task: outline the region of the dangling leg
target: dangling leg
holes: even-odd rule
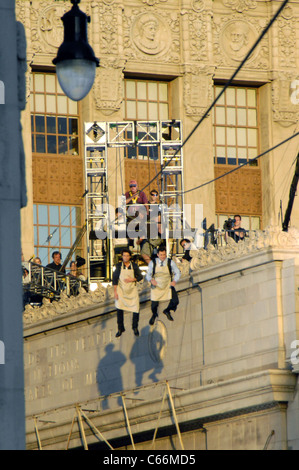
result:
[[[151,304],[152,316],[149,322],[150,325],[153,325],[155,321],[155,320],[158,316],[158,308],[159,302],[157,301],[151,301]]]
[[[116,333],[116,337],[120,337],[122,333],[123,332],[125,331],[123,319],[124,317],[123,310],[117,309],[117,318],[118,332]]]
[[[138,326],[139,320],[139,312],[133,312],[132,328],[134,332],[135,336],[139,336]]]

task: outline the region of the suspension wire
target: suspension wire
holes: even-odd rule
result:
[[[194,190],[199,189],[220,179],[232,173],[249,164],[255,161],[270,152],[276,149],[287,142],[291,140],[295,137],[299,135],[299,130],[298,132],[289,137],[272,147],[272,148],[268,149],[252,159],[250,159],[246,162],[240,165],[217,177],[198,186],[183,192],[180,194],[185,194]]]
[[[225,84],[223,88],[206,111],[199,121],[183,142],[181,148],[186,144],[203,121],[208,115],[225,91],[231,84],[239,72],[252,54],[255,49],[271,27],[281,12],[290,0],[284,0],[283,2],[268,24],[257,39],[237,68],[230,78]],[[161,174],[164,168],[166,168],[177,154],[179,150],[178,148],[173,156],[165,163],[159,174]],[[143,190],[152,183],[152,182],[157,176],[148,182],[142,189]]]

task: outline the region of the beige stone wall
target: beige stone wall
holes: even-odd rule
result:
[[[228,80],[248,50],[280,5],[276,2],[259,1],[247,2],[239,0],[204,0],[200,1],[188,0],[126,1],[121,3],[117,0],[98,2],[82,0],[79,7],[92,17],[89,29],[89,40],[101,62],[92,91],[82,104],[82,115],[84,121],[122,121],[122,79],[127,74],[144,74],[148,77],[163,77],[172,80],[171,95],[172,118],[182,120],[185,139],[203,115],[213,99],[213,81]],[[235,79],[239,83],[259,86],[260,108],[260,151],[264,151],[296,133],[299,108],[294,80],[298,79],[298,39],[296,35],[299,18],[298,2],[291,0]],[[25,25],[28,43],[28,64],[36,67],[50,66],[63,37],[61,17],[70,7],[69,2],[44,0],[22,1],[16,1],[17,16]],[[298,150],[297,138],[259,159],[262,172],[262,216],[264,228],[270,223],[280,223],[280,206],[284,215],[288,202],[289,190],[294,171],[294,162]],[[184,147],[184,176],[185,190],[191,189],[214,178],[212,135],[212,119],[210,113]],[[26,255],[31,255],[32,237],[31,184],[30,126],[27,117],[24,129],[26,147],[29,202],[23,218],[22,240]],[[185,203],[202,203],[209,226],[215,222],[215,187],[211,184],[186,194]],[[144,22],[151,18],[156,20],[158,30],[155,41],[148,41],[143,35]],[[113,202],[121,191],[121,185],[115,181],[115,159],[112,155],[111,162],[110,198]],[[296,227],[299,222],[299,208],[296,196],[292,214],[291,224]],[[239,31],[238,44],[231,41],[235,30]]]
[[[88,415],[109,440],[127,435],[123,420],[121,394],[124,396],[133,434],[155,429],[167,381],[170,387],[178,420],[182,427],[196,420],[208,429],[209,448],[256,449],[265,444],[270,433],[274,428],[275,434],[271,439],[271,446],[282,449],[299,446],[296,431],[298,404],[296,396],[296,378],[290,361],[292,341],[298,338],[297,282],[298,274],[298,249],[271,248],[248,253],[240,257],[233,255],[231,260],[212,263],[181,278],[178,287],[180,303],[173,322],[169,322],[163,314],[161,304],[159,319],[153,328],[149,326],[150,311],[149,292],[145,283],[141,292],[140,337],[136,339],[131,328],[131,313],[125,315],[125,332],[119,339],[114,337],[117,329],[112,290],[100,289],[93,294],[86,294],[37,309],[27,307],[24,314],[24,348],[27,426],[27,440],[29,449],[36,446],[33,416],[37,417],[44,447],[61,448],[66,442],[71,422],[78,404],[84,409],[96,411]],[[170,408],[166,401],[160,423],[161,427],[170,426]],[[186,447],[192,449],[192,439],[186,438]],[[89,445],[95,442],[90,431],[88,435]],[[54,425],[43,424],[46,417],[50,421],[56,421]],[[79,445],[75,434],[71,446]],[[288,403],[288,407],[278,407],[281,402]],[[169,445],[164,440],[157,448]],[[202,435],[197,438],[203,446]],[[54,443],[49,437],[54,433]]]

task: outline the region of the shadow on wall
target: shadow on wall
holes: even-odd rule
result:
[[[156,375],[161,374],[164,366],[163,361],[167,342],[165,325],[160,321],[156,321],[154,327],[147,326],[142,329],[139,337],[135,340],[129,356],[129,358],[135,368],[135,385],[132,384],[132,388],[142,386],[145,378],[145,383],[156,382],[160,380]],[[102,402],[102,410],[110,408],[108,396],[123,391],[123,382],[121,370],[128,358],[120,351],[114,351],[115,345],[109,342],[105,349],[105,355],[99,362],[97,372],[97,382],[100,395],[105,397]],[[117,396],[117,402],[118,406],[122,406],[122,401],[121,396]],[[150,371],[147,382],[145,375]]]

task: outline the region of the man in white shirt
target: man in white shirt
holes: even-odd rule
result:
[[[155,320],[158,316],[158,310],[159,302],[167,300],[169,301],[167,308],[162,312],[167,316],[168,320],[173,321],[170,311],[176,311],[179,302],[175,287],[176,284],[180,278],[180,271],[174,262],[166,257],[166,250],[165,246],[159,246],[157,258],[156,258],[149,263],[146,278],[151,284],[151,304],[152,316],[149,322],[150,326],[154,324]]]

